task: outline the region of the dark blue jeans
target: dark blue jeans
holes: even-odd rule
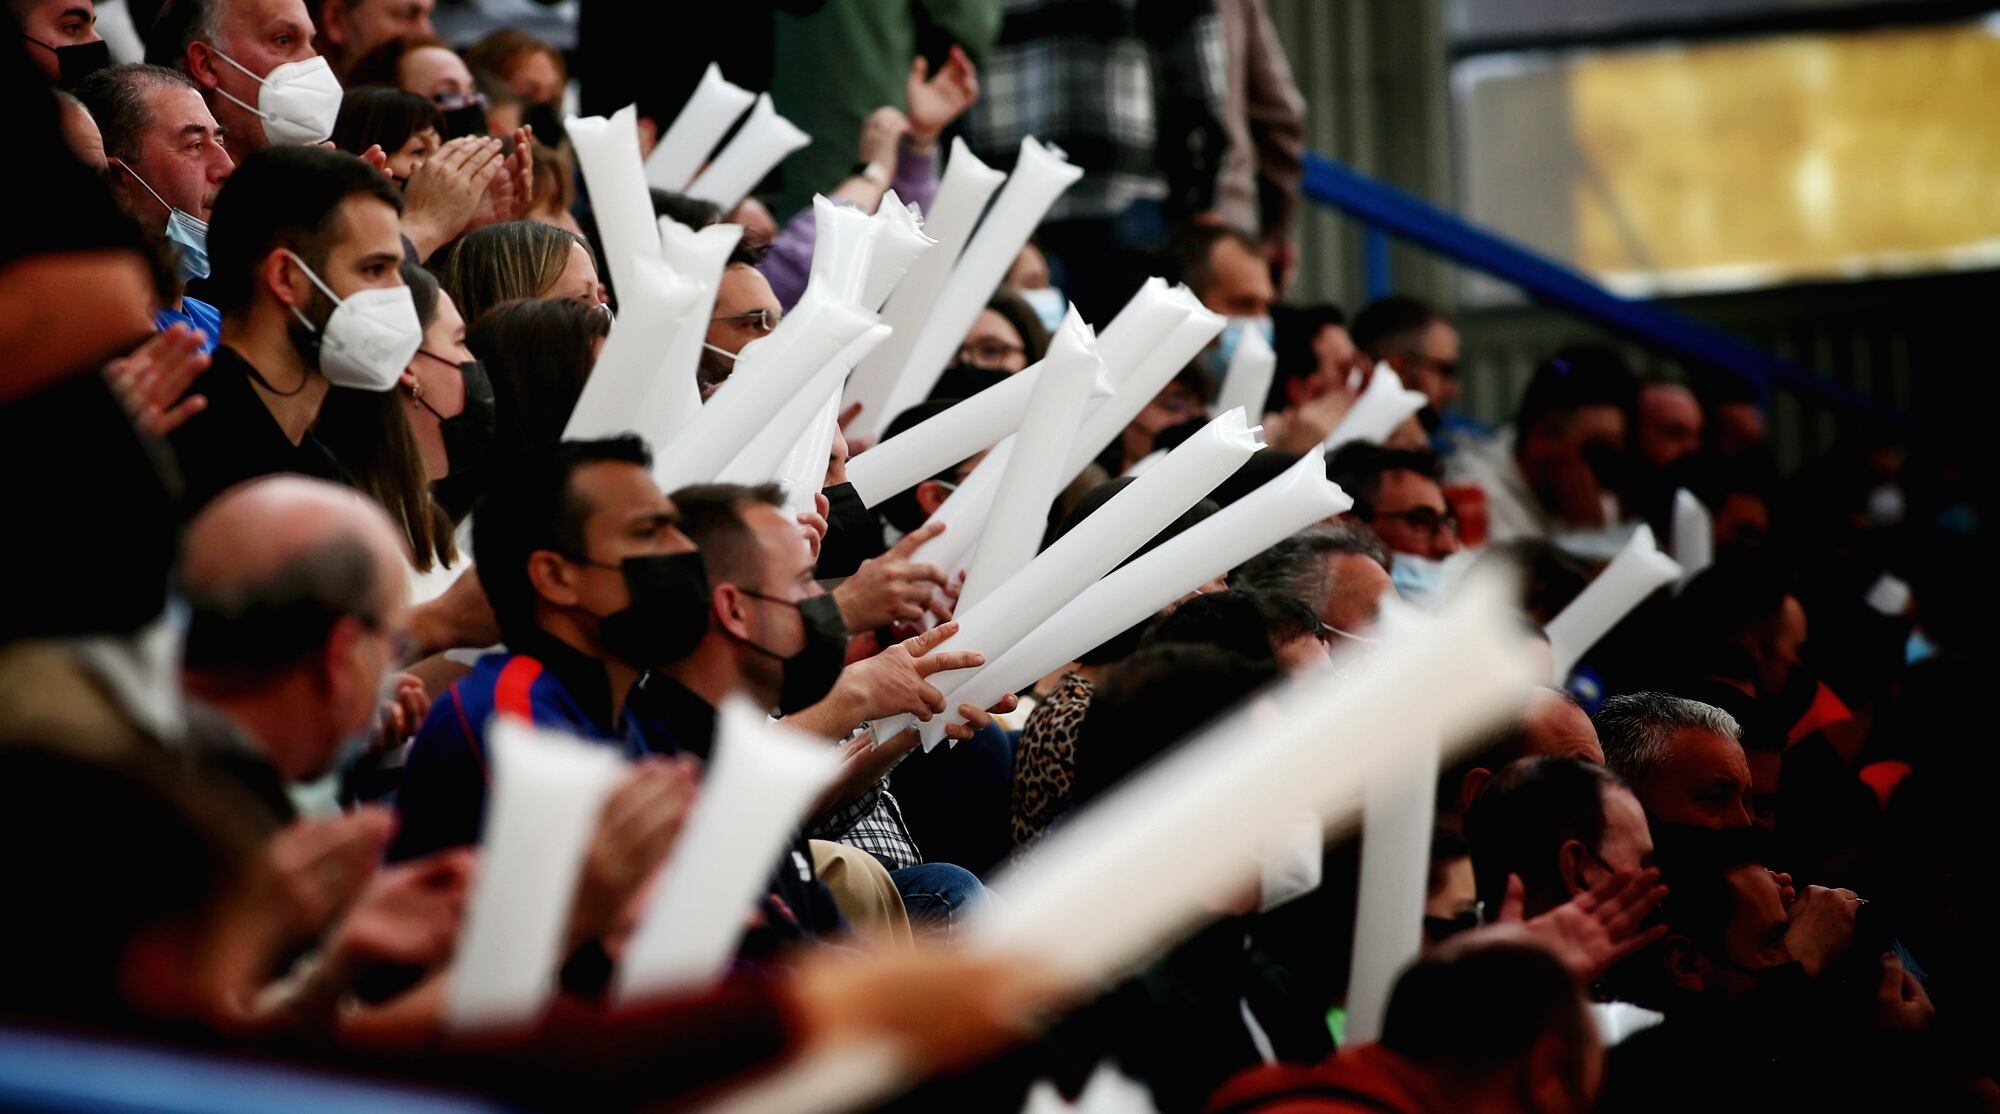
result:
[[[890,875],[903,899],[912,927],[922,934],[929,933],[948,940],[962,919],[979,909],[988,899],[988,894],[976,876],[963,868],[947,863],[928,863],[891,871]]]

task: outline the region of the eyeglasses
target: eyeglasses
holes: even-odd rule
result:
[[[1484,925],[1484,902],[1476,902],[1472,909],[1447,918],[1423,916],[1423,931],[1431,941],[1441,941],[1476,929]]]
[[[412,635],[407,630],[385,631],[385,622],[382,618],[357,612],[349,612],[357,622],[371,634],[386,635],[389,642],[392,662],[399,664],[411,662],[417,657],[419,647]]]
[[[485,93],[476,92],[469,94],[438,93],[432,97],[433,102],[442,110],[449,111],[470,107],[477,107],[483,110],[489,108],[489,102]]]
[[[772,332],[780,321],[780,313],[766,309],[759,309],[744,313],[714,317],[711,323],[726,322],[747,322],[757,333],[766,334]]]
[[[1370,521],[1393,519],[1402,521],[1412,530],[1425,535],[1433,535],[1442,529],[1457,534],[1458,520],[1455,512],[1450,510],[1440,511],[1431,507],[1418,507],[1406,511],[1394,512],[1375,512]]]
[[[1025,355],[1027,349],[1020,345],[1012,345],[996,339],[983,339],[978,341],[966,343],[959,348],[957,356],[958,362],[986,369],[997,370],[1014,355]]]

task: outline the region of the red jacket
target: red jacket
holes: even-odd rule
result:
[[[1269,1065],[1243,1072],[1224,1085],[1210,1099],[1204,1114],[1453,1114],[1456,1107],[1420,1069],[1378,1045],[1370,1044],[1347,1049],[1317,1066]]]

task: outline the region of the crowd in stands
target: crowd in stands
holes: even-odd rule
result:
[[[584,1],[579,41],[555,46],[506,21],[448,40],[430,0],[125,0],[145,55],[113,62],[92,0],[9,0],[4,83],[20,123],[20,213],[0,236],[0,515],[8,535],[0,619],[0,819],[14,898],[0,930],[0,1022],[445,1088],[528,1109],[690,1104],[783,1067],[888,1041],[907,1069],[897,1109],[1017,1111],[1038,1080],[1073,1098],[1108,1063],[1172,1112],[2000,1110],[2000,879],[1985,794],[2000,771],[1971,699],[1995,652],[1975,623],[1994,582],[1978,491],[1954,446],[1908,442],[1855,419],[1827,455],[1781,471],[1762,395],[1715,367],[1640,376],[1628,348],[1585,334],[1540,360],[1519,399],[1473,399],[1452,314],[1402,293],[1348,308],[1294,298],[1305,108],[1262,0],[755,3],[713,28],[678,5]],[[716,60],[811,137],[738,204],[654,188],[652,213],[690,229],[740,225],[690,368],[702,400],[756,388],[754,351],[812,296],[827,200],[871,214],[893,197],[928,214],[955,146],[1005,170],[1026,136],[1059,146],[1085,175],[1051,207],[922,398],[864,437],[845,409],[817,490],[718,479],[662,491],[655,465],[672,447],[636,435],[565,438],[571,415],[627,316],[573,138],[580,115],[634,104],[643,155]],[[1310,883],[1238,893],[1132,971],[1077,973],[972,945],[1011,868],[1033,864],[1076,817],[1260,692],[1349,669],[1486,564],[1516,569],[1518,621],[1542,682],[1507,724],[1447,755],[1437,778],[1419,957],[1401,972],[1371,1040],[1347,1040],[1363,832],[1336,825],[1308,855]],[[997,703],[951,705],[949,679],[1008,649],[954,641],[963,575],[927,551],[995,437],[870,504],[847,479],[848,464],[1052,358],[1073,315],[1102,332],[1152,275],[1179,285],[1226,324],[1065,486],[1029,530],[1038,551],[1071,534],[1212,421],[1243,346],[1269,345],[1276,368],[1248,417],[1266,446],[1123,560],[1154,553],[1331,443],[1324,471],[1352,500]],[[557,730],[621,756],[561,922],[557,989],[529,1022],[468,1033],[450,1008],[496,788],[497,724]],[[741,700],[836,753],[838,768],[760,872],[729,968],[708,987],[632,1000],[613,991],[636,927],[700,800],[726,707]],[[1644,600],[1560,674],[1542,632],[1644,525],[1669,540],[1690,495],[1712,526],[1712,561]],[[1385,437],[1335,438],[1373,378],[1389,374],[1423,401]],[[942,747],[879,729],[899,717],[946,725]]]

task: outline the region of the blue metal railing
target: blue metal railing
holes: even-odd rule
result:
[[[1775,386],[1907,432],[1936,435],[1908,413],[1687,316],[1654,303],[1621,297],[1568,267],[1411,194],[1309,151],[1305,159],[1304,195],[1337,208],[1366,225],[1365,252],[1366,285],[1371,298],[1387,291],[1389,280],[1385,233],[1520,288],[1537,302],[1587,318],[1604,327],[1689,362],[1737,375],[1751,383],[1766,400]]]

